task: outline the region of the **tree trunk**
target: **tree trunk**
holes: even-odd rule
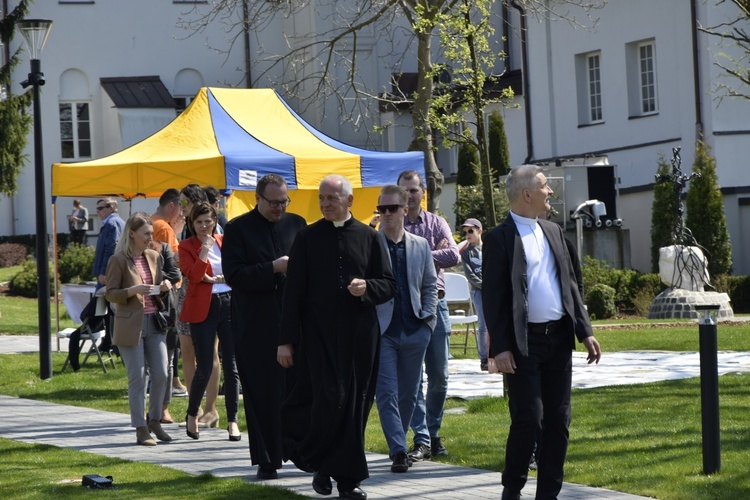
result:
[[[439,200],[444,181],[444,176],[438,169],[434,154],[432,127],[428,122],[429,111],[433,90],[431,51],[431,30],[425,30],[417,34],[418,42],[418,67],[417,90],[412,113],[414,136],[409,148],[411,150],[418,150],[424,152],[424,162],[427,190],[428,211],[433,212],[439,210]]]

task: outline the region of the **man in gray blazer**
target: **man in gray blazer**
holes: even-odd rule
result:
[[[376,401],[381,423],[393,462],[391,472],[406,472],[412,463],[407,454],[406,435],[416,404],[425,353],[436,322],[437,294],[437,276],[428,242],[423,238],[404,231],[404,222],[407,209],[407,192],[402,186],[390,185],[382,188],[377,209],[380,216],[380,235],[389,257],[398,288],[396,296],[387,302],[376,307],[382,335],[376,395]]]
[[[562,229],[557,224],[541,219],[550,208],[549,196],[553,193],[541,168],[533,164],[513,168],[505,183],[512,211],[504,222],[485,235],[483,249],[483,285],[482,292],[485,316],[490,337],[490,352],[498,371],[507,375],[511,424],[506,447],[505,467],[502,474],[503,500],[518,499],[527,479],[529,462],[537,436],[541,436],[538,464],[537,499],[556,499],[563,483],[563,467],[567,451],[572,373],[572,354],[576,336],[588,350],[588,363],[598,362],[601,356],[600,346],[594,336],[582,297],[582,279],[577,271],[578,261],[570,254]]]

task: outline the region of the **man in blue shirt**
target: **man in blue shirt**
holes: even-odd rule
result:
[[[97,280],[96,291],[106,285],[106,270],[109,259],[114,253],[116,245],[120,238],[124,228],[124,222],[117,212],[117,200],[108,197],[108,198],[99,199],[96,204],[96,211],[99,218],[102,222],[102,225],[97,242],[95,253],[95,258],[92,270],[92,274]],[[111,331],[109,317],[109,313],[105,323],[105,336],[102,341],[100,346],[100,350],[108,351],[111,350]]]

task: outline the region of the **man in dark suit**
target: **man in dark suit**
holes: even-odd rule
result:
[[[286,279],[288,256],[297,232],[307,225],[305,220],[298,215],[285,212],[290,203],[286,181],[278,174],[266,174],[259,180],[255,191],[256,207],[251,211],[232,220],[225,227],[222,264],[226,281],[232,288],[232,326],[234,333],[236,359],[243,390],[243,399],[248,430],[252,463],[258,465],[257,478],[263,480],[278,478],[277,471],[282,465],[282,442],[280,410],[285,393],[285,370],[277,363],[276,356],[281,318],[281,308]]]
[[[564,463],[568,445],[572,375],[572,355],[576,336],[588,350],[588,363],[598,362],[601,356],[600,346],[594,336],[582,297],[582,280],[576,270],[577,260],[571,255],[561,228],[556,224],[538,218],[550,210],[549,196],[553,193],[541,168],[533,165],[522,165],[513,169],[507,179],[506,188],[512,210],[506,221],[485,235],[483,262],[483,300],[486,320],[490,336],[490,354],[498,371],[507,375],[511,424],[507,442],[505,466],[502,477],[503,500],[518,499],[527,479],[529,461],[537,435],[541,436],[538,466],[537,499],[555,499],[562,488]]]

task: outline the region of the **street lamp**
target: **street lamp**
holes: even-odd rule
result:
[[[36,229],[37,274],[40,362],[40,376],[42,380],[52,378],[51,336],[50,325],[50,301],[47,222],[46,217],[46,198],[44,174],[42,129],[39,87],[46,83],[41,69],[39,56],[45,44],[52,24],[52,20],[36,19],[26,19],[15,23],[23,36],[30,55],[31,70],[26,81],[21,83],[23,89],[33,85],[33,108],[34,130]]]

